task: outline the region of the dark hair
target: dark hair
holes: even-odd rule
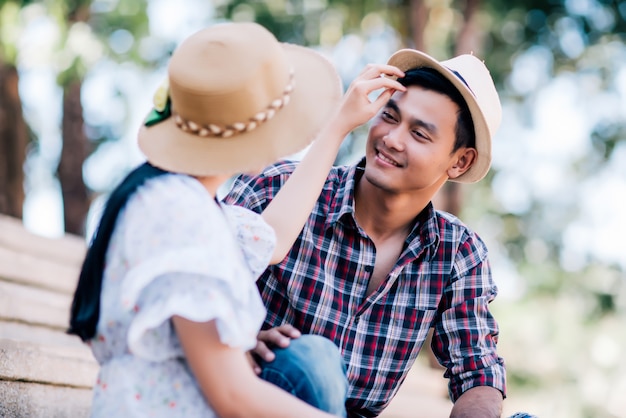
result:
[[[113,233],[118,215],[134,192],[149,179],[166,173],[166,172],[147,163],[144,163],[129,173],[111,194],[108,199],[96,232],[86,254],[82,267],[71,307],[69,333],[77,335],[84,341],[89,340],[95,336],[100,310],[100,302],[102,283],[106,254],[111,237]]]
[[[473,121],[467,104],[458,89],[447,79],[436,70],[428,67],[419,67],[405,71],[405,76],[397,81],[406,87],[413,86],[418,86],[447,96],[459,107],[459,111],[457,115],[456,132],[456,140],[452,152],[464,147],[475,148],[475,135]]]

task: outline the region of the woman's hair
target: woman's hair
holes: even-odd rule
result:
[[[82,267],[71,307],[69,334],[76,334],[84,341],[89,340],[95,336],[100,310],[100,301],[103,275],[106,254],[111,237],[113,233],[118,215],[134,192],[149,179],[163,174],[167,172],[153,166],[148,163],[144,163],[132,171],[117,187],[111,194],[107,202],[98,227],[93,239],[88,249]]]
[[[428,67],[419,67],[405,71],[405,76],[397,80],[406,87],[413,86],[417,86],[440,93],[449,97],[459,108],[459,112],[457,116],[456,131],[456,138],[452,153],[462,147],[475,148],[475,135],[473,121],[467,104],[458,89],[447,79],[436,70]]]

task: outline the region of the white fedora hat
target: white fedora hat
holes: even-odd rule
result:
[[[491,164],[491,144],[493,136],[500,125],[502,114],[501,104],[492,78],[489,71],[483,62],[474,55],[465,54],[445,61],[439,61],[424,53],[413,49],[402,49],[393,54],[388,60],[388,64],[395,66],[404,71],[421,67],[428,67],[436,70],[452,83],[461,94],[466,102],[472,117],[475,135],[475,145],[477,152],[477,157],[470,169],[456,179],[449,179],[453,182],[471,183],[481,180],[487,173]]]

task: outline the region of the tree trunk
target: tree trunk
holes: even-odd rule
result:
[[[24,174],[23,167],[28,139],[27,127],[22,114],[22,107],[18,87],[19,76],[16,68],[12,65],[0,62],[0,212],[21,219],[23,214],[24,192]]]
[[[83,179],[82,170],[83,164],[88,154],[87,146],[88,142],[84,129],[83,110],[80,96],[82,83],[77,80],[72,82],[64,89],[62,126],[63,144],[58,170],[58,175],[61,187],[64,206],[64,215],[65,231],[72,234],[83,235],[85,222],[90,203],[88,191]]]
[[[409,19],[408,26],[410,30],[411,38],[413,44],[411,47],[418,50],[426,52],[424,31],[427,23],[429,10],[424,0],[409,0],[409,12],[407,15]]]
[[[480,7],[480,0],[465,0],[465,7],[463,10],[463,25],[457,35],[455,45],[455,51],[456,55],[471,53],[481,54],[483,47],[482,36],[482,32],[474,23],[474,19]]]
[[[456,37],[455,44],[455,55],[478,52],[479,53],[481,49],[481,35],[480,31],[474,23],[474,18],[480,6],[480,0],[465,0],[463,12],[463,24]],[[461,184],[454,182],[447,182],[438,193],[433,200],[436,207],[440,209],[458,216],[462,208],[463,196],[463,188]]]

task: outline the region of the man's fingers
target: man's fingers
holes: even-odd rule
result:
[[[300,331],[288,324],[284,324],[284,325],[274,328],[268,330],[260,331],[257,336],[257,344],[253,351],[253,352],[265,361],[269,362],[274,360],[275,356],[270,347],[275,347],[286,348],[290,343],[291,339],[299,338],[301,335]]]
[[[290,324],[284,324],[277,328],[282,334],[290,338],[291,339],[295,339],[300,337],[301,336],[301,332]]]
[[[260,366],[259,366],[251,352],[247,352],[246,355],[247,359],[253,370],[256,375],[259,375],[261,372],[262,371]]]
[[[263,341],[259,340],[258,339],[257,344],[253,350],[253,352],[266,362],[270,362],[274,360],[275,356],[275,355],[272,351]]]
[[[260,331],[257,337],[258,340],[263,342],[268,345],[273,345],[280,346],[282,347],[285,343],[286,339],[288,344],[289,338],[281,334],[276,328],[264,331]]]

